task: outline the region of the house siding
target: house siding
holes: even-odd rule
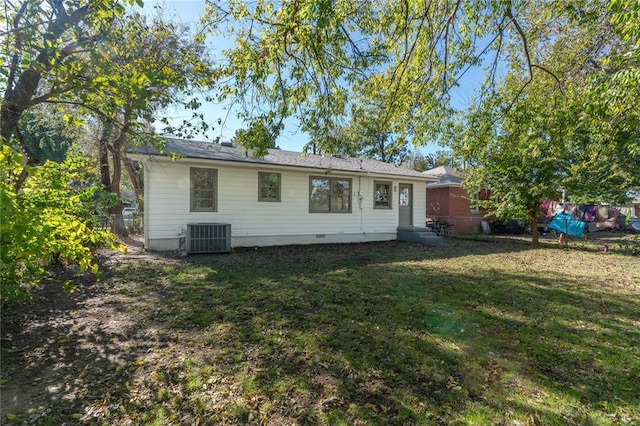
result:
[[[424,216],[425,193],[416,189],[424,186],[424,180],[415,180],[410,178],[362,174],[334,171],[329,176],[350,178],[352,183],[351,193],[352,213],[309,213],[309,177],[322,175],[322,171],[220,161],[183,159],[172,162],[162,157],[152,157],[145,165],[145,243],[147,248],[154,250],[178,250],[180,238],[186,234],[187,223],[231,223],[232,247],[296,244],[362,242],[397,239],[398,211],[397,189],[400,182],[412,183],[414,187],[414,218],[420,218]],[[217,169],[217,212],[190,212],[190,167],[205,167]],[[258,202],[258,175],[259,171],[276,171],[281,173],[281,202]],[[374,180],[384,180],[393,182],[393,208],[389,210],[373,209]]]
[[[459,185],[435,185],[433,186],[427,186],[426,195],[426,215],[437,220],[446,220],[454,226],[454,232],[463,234],[468,233],[480,232],[480,223],[484,218],[484,213],[471,213],[471,203],[465,190]],[[488,195],[480,194],[483,199]]]

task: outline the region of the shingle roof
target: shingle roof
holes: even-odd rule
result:
[[[463,182],[463,179],[458,171],[448,166],[441,166],[422,172],[423,176],[425,176],[437,179],[441,183],[459,183]]]
[[[251,156],[251,150],[245,156],[245,148],[201,141],[166,138],[166,145],[162,150],[149,146],[134,147],[127,151],[134,154],[155,155],[162,155],[166,156],[174,154],[190,158],[206,159],[281,166],[296,167],[364,173],[370,173],[403,176],[428,180],[433,180],[419,172],[379,161],[370,159],[329,156],[301,153],[276,149],[269,149],[268,154],[261,158]]]

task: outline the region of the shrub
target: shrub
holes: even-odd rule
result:
[[[52,263],[59,262],[65,266],[76,266],[79,272],[91,272],[99,275],[98,267],[94,260],[95,248],[107,246],[116,249],[124,249],[116,243],[115,236],[100,226],[99,215],[114,200],[98,186],[93,183],[96,179],[96,166],[92,161],[71,154],[66,161],[59,163],[48,161],[43,166],[33,167],[23,166],[23,156],[5,144],[0,151],[0,208],[0,281],[2,285],[0,292],[0,300],[29,298],[31,288],[47,277]],[[28,175],[23,184],[16,188],[16,177],[24,172]]]

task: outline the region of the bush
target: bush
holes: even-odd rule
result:
[[[115,237],[101,226],[97,214],[113,203],[113,199],[98,186],[92,183],[96,180],[96,166],[89,160],[72,154],[64,163],[48,161],[43,166],[33,167],[23,166],[23,156],[5,144],[0,152],[0,171],[2,175],[0,182],[0,278],[1,285],[0,300],[28,298],[32,288],[48,276],[49,269],[53,262],[59,262],[66,266],[76,266],[79,272],[90,272],[100,275],[93,255],[96,248],[107,246],[116,249],[124,249],[115,243]],[[16,189],[16,179],[23,171],[27,173],[27,179]]]

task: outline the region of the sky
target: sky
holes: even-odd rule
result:
[[[230,141],[238,129],[246,128],[245,124],[237,118],[235,112],[231,111],[223,105],[208,102],[204,102],[199,112],[204,114],[205,121],[214,127],[214,131],[209,131],[206,137],[198,134],[197,139],[215,141],[218,137],[222,141]],[[199,16],[204,12],[205,0],[144,0],[144,9],[151,13],[156,5],[163,5],[168,18],[173,18],[177,21],[194,26],[199,22]],[[309,136],[305,133],[298,129],[298,122],[294,119],[289,119],[284,122],[285,127],[278,139],[277,144],[281,149],[300,152],[309,141]],[[473,95],[473,87],[478,87],[482,77],[479,70],[471,70],[465,74],[460,87],[452,90],[451,94],[454,107],[468,105]],[[172,118],[174,123],[179,123],[183,120],[191,117],[192,112],[179,109],[171,109],[166,113]],[[220,54],[222,50],[229,47],[229,40],[209,40],[211,50],[213,54]],[[428,154],[444,148],[433,144],[418,148],[422,154]],[[221,124],[217,125],[220,118]]]

